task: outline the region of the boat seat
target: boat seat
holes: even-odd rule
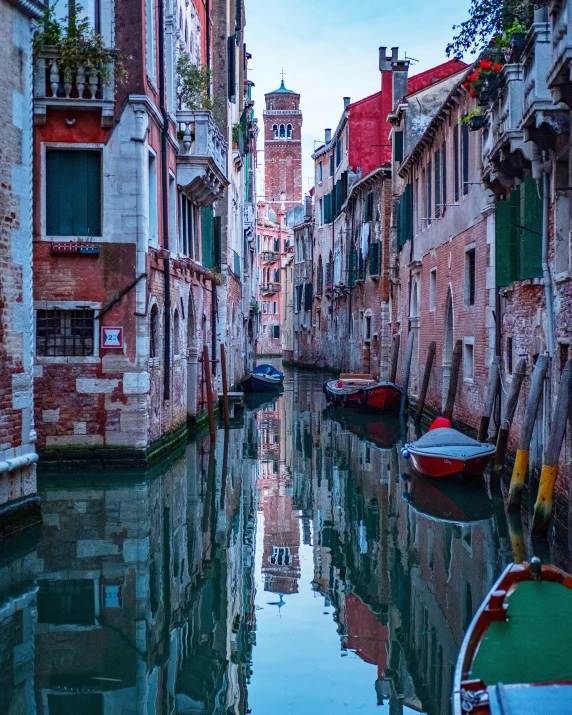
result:
[[[374,381],[374,377],[370,374],[350,373],[343,373],[339,375],[339,379],[344,380],[363,380]]]

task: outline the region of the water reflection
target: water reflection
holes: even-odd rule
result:
[[[247,412],[226,435],[221,431],[215,445],[199,439],[151,474],[76,474],[41,478],[44,525],[0,551],[0,715],[191,715],[327,713],[448,713],[452,673],[463,634],[472,615],[505,563],[530,556],[520,514],[505,521],[502,494],[475,485],[471,488],[402,476],[407,468],[394,444],[400,437],[400,424],[324,409],[320,375],[291,373],[281,397],[249,398]],[[556,550],[560,566],[567,553],[564,536]]]

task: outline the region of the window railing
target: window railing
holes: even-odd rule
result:
[[[262,254],[262,262],[267,264],[271,264],[275,263],[279,260],[280,256],[279,252],[271,251],[263,251]]]
[[[281,288],[281,284],[278,282],[268,282],[261,285],[261,293],[264,295],[269,295],[274,294],[280,292]]]

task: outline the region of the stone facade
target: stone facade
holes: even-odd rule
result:
[[[281,282],[281,266],[288,247],[288,234],[285,224],[285,212],[280,207],[275,211],[264,202],[260,201],[257,207],[257,220],[256,229],[257,233],[258,283],[258,300],[257,307],[259,311],[260,327],[260,332],[257,339],[257,352],[258,356],[269,355],[282,355],[281,317],[283,309],[283,294]]]
[[[41,17],[42,5],[34,0],[27,2],[0,0],[0,21],[4,37],[0,51],[0,73],[3,78],[0,106],[2,137],[0,149],[0,538],[40,520],[39,504],[36,494],[36,461],[33,398],[32,261],[32,39],[36,21]]]

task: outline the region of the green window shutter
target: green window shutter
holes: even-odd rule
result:
[[[426,199],[427,213],[426,217],[427,219],[426,224],[431,225],[432,209],[432,163],[430,160],[427,164],[426,174],[427,178],[427,201]]]
[[[352,288],[355,284],[356,277],[357,271],[357,252],[351,252],[348,257],[348,287]]]
[[[413,238],[413,184],[407,184],[405,188],[404,197],[404,238],[403,243]]]
[[[369,272],[370,276],[375,276],[380,274],[380,267],[381,245],[378,241],[369,245],[368,253],[369,265]]]
[[[205,267],[210,269],[215,267],[214,244],[214,224],[212,207],[201,207],[201,233],[202,255],[202,265]]]
[[[214,267],[220,268],[222,261],[221,229],[221,217],[214,217],[213,224],[213,228],[214,248],[213,252],[214,262]]]
[[[447,171],[446,148],[446,143],[445,140],[442,144],[441,155],[441,165],[442,185],[441,200],[443,204],[447,204]]]
[[[332,223],[333,217],[332,209],[333,199],[333,194],[331,193],[324,196],[324,223],[328,224]]]
[[[235,103],[236,101],[236,35],[228,36],[227,43],[227,70],[228,98],[230,102]]]
[[[397,250],[399,251],[405,242],[404,237],[404,227],[403,223],[404,211],[403,207],[404,205],[404,197],[403,193],[397,201],[395,208],[397,221]]]
[[[369,192],[364,198],[364,222],[371,222],[373,219],[373,192]]]
[[[61,236],[101,236],[101,153],[97,151],[49,150],[46,154],[46,229],[48,235]]]
[[[496,287],[503,287],[508,285],[512,282],[511,271],[511,243],[510,239],[511,231],[511,208],[510,201],[498,201],[495,206],[495,261],[496,283]]]
[[[509,248],[510,268],[510,283],[519,279],[520,251],[521,241],[521,228],[522,224],[521,213],[521,185],[514,187],[509,197],[510,213]]]
[[[462,192],[464,196],[468,193],[469,169],[469,128],[467,123],[463,123],[461,127],[462,157]]]
[[[435,206],[434,217],[439,218],[441,214],[441,198],[440,193],[441,187],[440,164],[440,154],[439,150],[436,150],[434,158],[434,165],[435,187],[434,196]]]
[[[403,162],[404,150],[403,131],[395,131],[393,137],[394,135],[394,161],[399,162]]]
[[[520,232],[519,269],[519,279],[529,279],[542,277],[542,185],[538,188],[535,180],[528,176],[521,187],[521,216],[520,225],[524,227]]]

